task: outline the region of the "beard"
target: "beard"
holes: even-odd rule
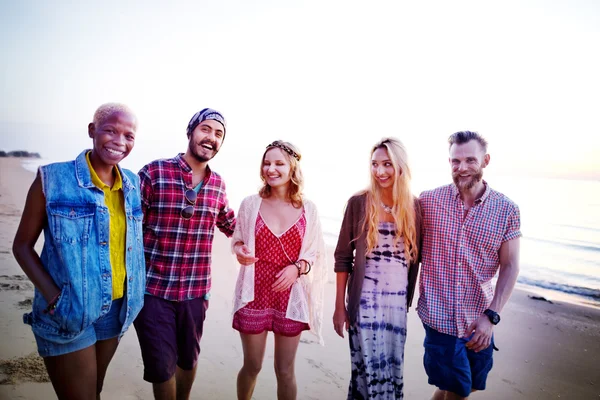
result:
[[[469,190],[474,187],[477,183],[481,181],[483,177],[483,168],[480,166],[476,173],[472,174],[469,180],[465,181],[460,179],[460,175],[458,172],[452,174],[453,181],[456,186],[460,191]]]
[[[198,145],[194,145],[193,141],[189,141],[189,149],[192,156],[198,161],[203,163],[206,162],[210,161],[218,152],[217,144],[209,140],[208,140],[200,142]],[[201,146],[203,144],[210,144],[213,148],[217,149],[213,151],[212,155],[208,156],[198,153],[197,148],[197,146]]]

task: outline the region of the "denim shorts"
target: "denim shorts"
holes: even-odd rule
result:
[[[122,298],[113,301],[108,312],[93,323],[76,336],[71,341],[64,343],[58,343],[50,341],[34,333],[38,348],[38,352],[41,357],[59,356],[81,350],[95,344],[98,341],[111,339],[119,336],[122,329],[122,323],[120,320],[120,312],[124,299]]]
[[[464,397],[468,397],[473,389],[480,390],[485,390],[487,376],[493,365],[493,354],[494,340],[493,336],[489,347],[479,352],[474,352],[465,346],[472,336],[461,338],[439,332],[424,324],[426,334],[424,342],[425,351],[424,356],[424,365],[428,378],[429,385],[436,385],[439,389],[452,392]]]

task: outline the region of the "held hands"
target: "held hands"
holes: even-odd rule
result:
[[[238,261],[241,265],[246,266],[254,263],[259,260],[253,255],[245,244],[240,243],[235,246],[235,253]]]
[[[476,352],[482,351],[487,348],[491,345],[491,341],[493,329],[493,325],[490,321],[487,315],[484,314],[475,321],[471,323],[466,332],[466,336],[470,336],[474,331],[475,333],[471,339],[466,345],[467,348]]]
[[[290,288],[295,281],[298,277],[298,269],[294,264],[289,265],[277,273],[276,276],[277,280],[272,284],[272,290],[276,292],[284,291]]]
[[[348,316],[346,307],[336,307],[333,317],[333,322],[335,331],[340,337],[344,338],[343,332],[349,330],[350,322]]]

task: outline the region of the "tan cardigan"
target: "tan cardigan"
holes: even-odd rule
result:
[[[348,201],[337,244],[334,255],[335,261],[334,272],[349,272],[349,278],[347,291],[348,307],[348,315],[352,324],[357,318],[365,272],[366,252],[366,236],[367,232],[363,227],[366,210],[366,192],[351,197]],[[421,209],[418,201],[415,197],[415,210],[417,241],[418,246],[417,253],[417,260],[410,263],[408,275],[407,300],[407,310],[412,304],[419,269],[420,259],[421,229]]]

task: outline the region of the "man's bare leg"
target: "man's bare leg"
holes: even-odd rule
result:
[[[152,383],[153,388],[153,392],[155,400],[176,400],[176,378],[174,374],[170,379],[164,382],[160,383]]]
[[[192,387],[194,382],[197,368],[197,363],[192,370],[184,370],[178,367],[177,366],[176,373],[176,400],[189,400],[191,392]]]

